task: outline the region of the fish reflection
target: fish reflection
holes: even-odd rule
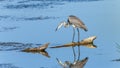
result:
[[[96,38],[96,36],[92,36],[90,37],[89,37],[85,39],[80,42],[73,42],[59,46],[49,47],[52,48],[58,48],[65,47],[78,46],[84,46],[90,48],[97,48],[97,46],[93,44],[93,42]]]
[[[44,51],[49,47],[47,46],[51,43],[47,43],[43,45],[42,46],[33,48],[29,48],[22,50],[23,52],[34,53],[38,53],[43,55],[49,58],[50,58],[50,57],[47,51]]]
[[[88,61],[88,57],[85,58],[81,60],[75,61],[72,63],[69,61],[65,61],[64,63],[60,60],[57,58],[56,58],[58,63],[64,68],[83,68],[87,62]]]

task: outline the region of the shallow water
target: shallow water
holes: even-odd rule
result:
[[[84,32],[83,30],[80,30],[80,38],[81,40],[88,37],[93,35],[97,36],[97,38],[94,42],[94,44],[98,46],[97,47],[96,49],[90,49],[85,47],[81,47],[81,57],[80,55],[81,60],[87,57],[89,58],[84,68],[119,68],[120,66],[120,61],[115,61],[120,58],[120,54],[119,49],[116,44],[116,43],[120,44],[120,39],[119,37],[120,33],[119,29],[120,21],[119,19],[120,15],[120,4],[119,6],[120,1],[118,0],[67,0],[63,0],[59,1],[53,0],[55,1],[46,0],[40,1],[42,0],[0,0],[0,68],[9,68],[7,67],[14,68],[61,68],[61,67],[57,62],[56,58],[57,58],[64,62],[64,61],[68,61],[73,62],[73,54],[72,49],[71,47],[67,48],[63,48],[55,49],[48,48],[46,51],[50,54],[50,58],[48,58],[38,53],[30,53],[22,52],[20,51],[26,48],[42,46],[40,45],[45,43],[50,42],[50,43],[49,47],[54,46],[65,44],[71,42],[72,38],[72,27],[66,29],[62,28],[56,32],[55,31],[56,26],[62,21],[67,20],[68,15],[74,15],[80,18],[85,24],[88,28],[88,32]],[[75,41],[77,41],[77,35],[76,33]],[[77,46],[76,48],[76,53],[77,51]]]

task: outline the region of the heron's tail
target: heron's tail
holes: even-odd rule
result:
[[[87,31],[88,31],[88,29],[85,25],[84,27],[84,30]]]

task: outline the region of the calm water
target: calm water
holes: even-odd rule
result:
[[[76,0],[77,1],[71,0],[52,1],[42,0],[0,0],[0,68],[52,68],[61,68],[61,66],[57,63],[56,58],[58,58],[62,61],[69,61],[73,62],[73,57],[72,48],[66,48],[52,49],[48,48],[46,51],[50,54],[50,58],[48,58],[38,53],[29,53],[21,52],[21,49],[22,50],[29,47],[35,47],[45,43],[50,42],[50,43],[49,47],[59,45],[65,44],[71,42],[72,38],[72,27],[68,28],[69,29],[61,28],[59,31],[55,32],[55,28],[59,23],[61,21],[67,20],[68,15],[74,15],[78,17],[85,23],[88,28],[88,32],[84,32],[82,29],[80,32],[80,38],[83,39],[93,35],[97,36],[97,38],[94,42],[97,46],[99,48],[94,49],[90,49],[85,47],[81,47],[81,60],[86,57],[89,57],[87,64],[86,63],[85,68],[118,68],[120,67],[120,63],[119,61],[115,61],[113,62],[112,60],[120,59],[120,52],[119,54],[118,49],[116,43],[120,44],[120,36],[119,38],[120,32],[120,18],[120,5],[120,1],[118,0],[88,0],[80,0],[82,1]],[[76,36],[75,41],[77,41],[77,37]],[[77,51],[77,46],[76,48],[76,53]]]

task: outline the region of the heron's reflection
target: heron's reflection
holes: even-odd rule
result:
[[[65,61],[64,63],[60,60],[57,58],[58,63],[64,68],[83,68],[87,62],[88,61],[88,57],[85,58],[81,60],[75,61],[72,63],[69,61]]]
[[[50,57],[47,51],[45,51],[47,47],[48,48],[49,43],[47,43],[43,45],[42,46],[33,48],[29,48],[22,50],[23,52],[34,53],[38,53],[43,55],[49,58],[50,58]]]
[[[59,46],[49,47],[52,48],[58,48],[65,47],[78,46],[84,46],[90,48],[97,48],[96,44],[95,46],[93,42],[96,38],[96,36],[92,36],[87,38],[82,40],[83,41],[77,42],[73,42]],[[72,63],[68,61],[65,61],[64,63],[58,59],[57,60],[60,65],[64,68],[83,68],[86,63],[87,63],[88,59],[88,57],[84,58],[86,59],[79,60],[73,60],[75,61]],[[74,56],[74,59],[75,59],[76,56]]]

